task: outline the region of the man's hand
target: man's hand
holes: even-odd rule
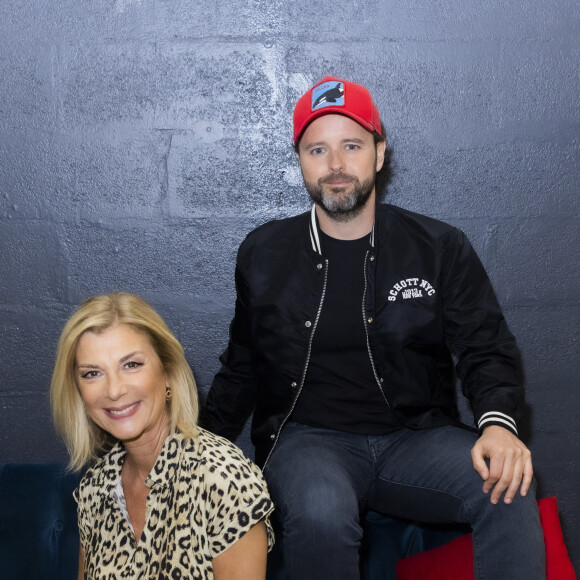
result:
[[[526,496],[531,484],[533,473],[531,454],[525,445],[514,435],[508,430],[499,426],[492,425],[485,428],[481,436],[472,449],[471,453],[474,467],[484,481],[483,492],[487,493],[493,489],[490,500],[494,504],[498,503],[503,492],[505,491],[504,503],[508,504],[512,501],[519,487],[521,496]],[[489,458],[490,466],[488,469],[485,458]]]

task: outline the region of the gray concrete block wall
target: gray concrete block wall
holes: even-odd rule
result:
[[[579,326],[580,124],[580,7],[576,0],[521,0],[515,4],[491,0],[386,2],[370,0],[359,6],[345,1],[231,0],[215,4],[181,0],[62,0],[30,2],[2,0],[0,18],[0,461],[66,460],[65,452],[50,426],[47,392],[59,329],[75,306],[87,296],[116,289],[136,291],[154,304],[183,343],[203,394],[217,369],[233,307],[233,272],[236,247],[250,229],[269,219],[304,211],[308,204],[291,146],[291,110],[300,93],[329,72],[366,84],[377,98],[393,150],[394,177],[387,196],[389,202],[454,223],[466,231],[487,267],[511,327],[519,340],[528,384],[528,416],[522,429],[533,452],[541,495],[558,495],[566,538],[576,568],[580,570]],[[240,443],[250,451],[247,432]]]

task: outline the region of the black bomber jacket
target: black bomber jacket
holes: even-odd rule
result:
[[[516,418],[524,402],[517,347],[504,319],[485,270],[464,233],[448,224],[386,204],[378,204],[371,240],[372,249],[365,257],[365,292],[360,306],[367,333],[367,344],[377,384],[401,423],[410,428],[417,429],[460,423],[455,398],[455,377],[460,377],[462,391],[470,400],[478,430],[495,423],[517,434]],[[264,224],[249,234],[239,249],[235,274],[237,298],[228,347],[220,359],[222,365],[210,389],[203,415],[205,427],[234,440],[253,410],[252,435],[258,465],[265,464],[301,393],[308,367],[311,345],[324,300],[329,264],[319,240],[315,208],[311,212]]]

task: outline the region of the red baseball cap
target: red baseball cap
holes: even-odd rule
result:
[[[321,116],[332,113],[346,115],[354,120],[369,131],[381,135],[381,123],[379,111],[375,105],[369,92],[365,87],[348,81],[329,76],[323,79],[301,97],[298,101],[294,110],[293,118],[294,130],[294,145],[296,146],[303,132],[309,123]]]

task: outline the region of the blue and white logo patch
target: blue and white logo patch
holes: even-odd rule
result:
[[[344,86],[342,82],[334,81],[329,81],[315,87],[312,91],[312,111],[328,106],[344,106]]]

